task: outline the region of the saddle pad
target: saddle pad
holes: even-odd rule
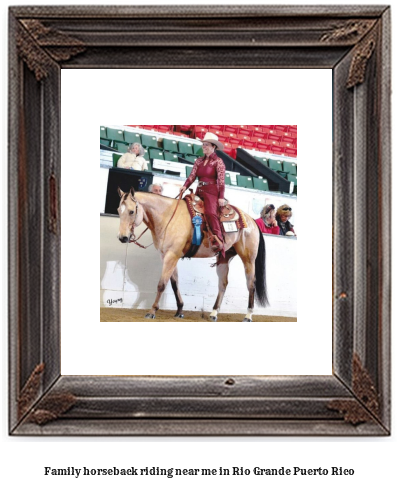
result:
[[[224,224],[228,224],[228,222],[234,222],[236,225],[237,229],[243,229],[248,227],[246,219],[244,214],[239,208],[234,206],[234,205],[229,204],[228,207],[234,210],[234,214],[229,214],[234,216],[233,220],[229,219],[229,217],[221,216],[220,219],[223,225]],[[224,228],[227,233],[228,231],[228,227],[225,226]]]

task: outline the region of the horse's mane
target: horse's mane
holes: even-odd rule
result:
[[[155,193],[147,192],[139,191],[141,192],[136,192],[139,193],[147,195],[145,196],[150,196],[150,195],[157,199],[167,200],[171,201],[175,201],[178,199],[156,194]]]
[[[146,192],[141,191],[139,192],[135,192],[135,196],[134,194],[135,197],[137,193],[142,194],[144,194],[148,196],[152,196],[157,197],[163,199],[171,200],[173,201],[177,199],[175,198],[171,198],[166,196],[155,194],[156,193]],[[124,192],[123,196],[121,197],[121,201],[123,202],[127,200],[127,199],[130,195],[130,191],[128,192]]]

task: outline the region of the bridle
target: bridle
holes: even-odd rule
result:
[[[136,208],[135,212],[135,216],[132,224],[130,228],[130,231],[131,235],[129,241],[129,243],[133,243],[140,247],[144,249],[146,249],[152,245],[153,243],[149,244],[148,246],[144,246],[138,242],[138,241],[148,229],[148,227],[142,232],[138,238],[135,237],[134,229],[136,224],[135,225],[135,221],[138,215],[138,207],[139,203],[134,196],[131,195],[131,198],[135,204]]]
[[[136,206],[135,214],[135,218],[132,224],[130,229],[131,237],[128,243],[132,243],[144,249],[146,249],[152,245],[154,244],[152,243],[147,246],[144,246],[137,241],[144,235],[144,233],[149,229],[148,227],[142,232],[138,238],[136,238],[134,233],[135,221],[137,217],[138,211],[138,207],[139,203],[135,197],[131,195],[130,196],[131,198],[134,202]],[[176,206],[174,211],[165,228],[161,237],[165,235],[167,228],[172,220],[176,212],[178,206],[183,194],[181,191],[175,198],[178,198]]]

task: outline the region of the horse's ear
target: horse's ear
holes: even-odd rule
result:
[[[132,196],[133,198],[135,193],[134,187],[131,187],[130,189],[130,193]]]
[[[122,197],[124,194],[124,193],[120,188],[119,186],[117,190],[119,195],[122,199]]]

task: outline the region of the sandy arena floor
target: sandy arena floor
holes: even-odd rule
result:
[[[186,322],[211,322],[209,319],[209,313],[189,311],[184,311],[184,319],[174,318],[174,311],[159,310],[154,320],[144,318],[147,310],[115,308],[100,308],[100,321],[103,322]],[[274,316],[257,315],[253,314],[253,322],[296,322],[298,318],[293,318]],[[221,313],[218,317],[218,322],[243,322],[244,314]]]

